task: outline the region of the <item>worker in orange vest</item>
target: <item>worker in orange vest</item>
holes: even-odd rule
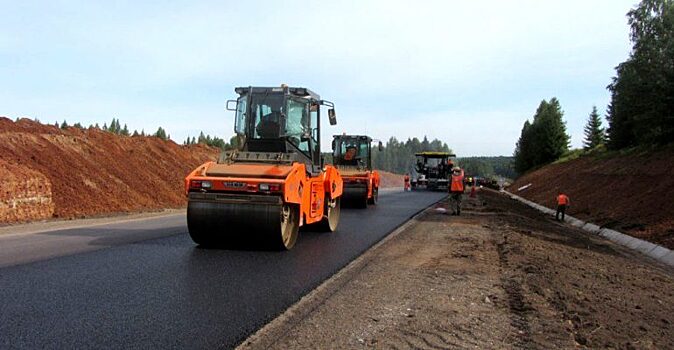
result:
[[[559,217],[561,212],[561,221],[564,221],[565,217],[565,212],[567,207],[570,206],[570,200],[568,196],[559,191],[558,193],[557,200],[556,221],[560,221]]]
[[[465,190],[464,183],[464,171],[458,167],[454,167],[452,170],[450,190],[450,204],[452,211],[452,215],[460,215],[461,209],[462,196]]]
[[[409,174],[405,174],[404,179],[404,190],[406,191],[410,191],[410,178]]]

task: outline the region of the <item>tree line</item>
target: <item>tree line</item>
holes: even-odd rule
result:
[[[466,175],[476,176],[486,178],[502,177],[510,179],[513,179],[517,177],[517,173],[513,165],[513,157],[503,156],[499,156],[495,157],[463,157],[457,159],[457,164],[465,170]]]
[[[615,150],[637,146],[663,145],[674,141],[674,0],[642,0],[636,7],[629,11],[627,15],[630,28],[630,39],[633,46],[628,59],[616,67],[616,74],[608,88],[611,94],[611,100],[607,109],[608,131],[608,148]]]
[[[223,150],[229,150],[238,148],[238,139],[236,135],[230,138],[229,143],[223,139],[216,136],[205,135],[202,131],[198,137],[187,137],[183,144],[186,145],[203,144],[214,147],[217,147]]]
[[[425,135],[422,141],[417,138],[408,138],[406,142],[399,141],[396,137],[391,137],[384,146],[382,151],[378,151],[376,147],[373,147],[372,156],[372,163],[374,168],[390,172],[401,174],[409,173],[413,171],[413,166],[415,163],[415,158],[414,154],[419,152],[426,151],[452,152],[448,145],[440,140],[436,139],[429,141]]]
[[[142,136],[142,137],[147,136],[157,137],[163,140],[169,140],[170,136],[162,127],[158,127],[157,132],[150,134],[146,134],[143,128],[140,133],[135,129],[132,134],[125,123],[122,128],[119,119],[113,118],[109,126],[105,122],[102,127],[97,123],[89,125],[89,129],[97,129],[118,135],[123,136],[137,137]],[[65,129],[71,127],[82,129],[86,129],[80,122],[76,123],[70,126],[65,119],[60,125],[57,121],[54,125],[58,128]]]

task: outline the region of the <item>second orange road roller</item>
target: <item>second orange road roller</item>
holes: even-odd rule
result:
[[[320,148],[321,106],[327,107],[329,124],[336,125],[334,104],[306,88],[282,85],[278,87],[239,87],[234,90],[240,96],[235,100],[228,101],[226,109],[235,111],[235,130],[240,146],[237,150],[223,152],[217,162],[208,162],[199,166],[185,178],[185,190],[188,198],[187,219],[189,233],[194,242],[201,245],[213,245],[246,242],[257,247],[269,247],[288,250],[295,245],[300,227],[305,226],[322,231],[336,231],[340,216],[340,201],[343,189],[342,177],[334,166],[324,164]]]
[[[380,174],[372,167],[372,138],[362,135],[334,135],[332,143],[333,153],[333,164],[338,169],[344,180],[344,202],[348,202],[362,208],[366,208],[368,204],[374,205],[377,204],[380,181]],[[377,149],[382,150],[382,145],[380,141]]]

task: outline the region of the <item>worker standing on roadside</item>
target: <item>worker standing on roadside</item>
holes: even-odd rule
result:
[[[561,221],[564,221],[566,208],[570,205],[570,201],[569,197],[564,194],[560,191],[558,193],[557,200],[556,221],[560,221],[559,217],[561,212]]]
[[[461,207],[462,196],[464,192],[464,171],[458,167],[454,167],[452,170],[450,190],[450,203],[452,211],[452,215],[460,215]]]
[[[410,178],[409,174],[405,174],[404,179],[404,191],[410,191]]]

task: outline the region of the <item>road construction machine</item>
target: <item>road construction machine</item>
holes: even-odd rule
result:
[[[378,194],[380,182],[380,175],[372,166],[372,138],[367,136],[359,135],[334,135],[332,143],[333,155],[333,164],[339,171],[343,179],[344,184],[343,203],[352,203],[361,208],[366,208],[368,204],[376,205],[378,200]],[[377,147],[380,151],[383,147],[380,141]]]
[[[235,89],[239,99],[227,101],[227,109],[235,111],[234,128],[240,148],[223,152],[217,162],[208,162],[199,166],[185,178],[185,190],[188,198],[187,219],[189,233],[194,242],[201,245],[236,244],[243,242],[248,246],[290,250],[296,242],[300,226],[307,226],[323,231],[336,231],[340,216],[340,201],[343,189],[343,181],[337,169],[330,165],[324,165],[320,149],[321,106],[327,106],[330,125],[336,125],[336,117],[333,103],[322,99],[317,94],[306,88],[282,85],[278,87],[239,87]]]
[[[448,190],[448,186],[450,182],[452,163],[451,159],[455,154],[444,152],[436,152],[427,151],[414,154],[416,157],[416,177],[410,181],[412,189],[424,188],[430,190]]]

